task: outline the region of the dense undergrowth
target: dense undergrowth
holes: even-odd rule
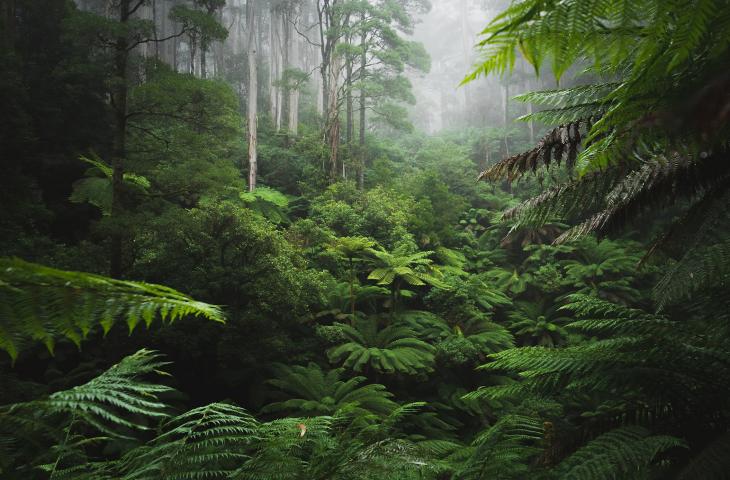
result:
[[[688,115],[679,136],[663,115],[684,98],[676,93],[714,81],[727,86],[727,76],[714,77],[720,38],[687,38],[689,52],[630,45],[624,37],[634,28],[647,28],[643,35],[684,35],[681,21],[661,23],[662,7],[631,12],[616,32],[598,21],[565,26],[569,42],[591,39],[568,63],[586,63],[600,35],[610,36],[614,64],[592,67],[577,83],[600,83],[603,74],[624,84],[581,86],[526,97],[548,106],[534,117],[548,134],[533,151],[527,128],[515,127],[508,139],[500,128],[471,128],[432,136],[380,127],[368,131],[366,164],[354,145],[343,145],[345,178],[332,178],[323,121],[312,104],[303,106],[297,133],[275,128],[275,120],[261,114],[258,133],[259,187],[248,192],[242,105],[230,82],[179,73],[153,58],[135,58],[137,75],[129,91],[129,111],[157,110],[137,117],[126,135],[126,173],[115,186],[111,112],[105,93],[109,81],[98,53],[79,33],[75,8],[59,0],[48,10],[28,6],[14,46],[3,49],[0,98],[5,106],[0,143],[5,160],[0,221],[0,348],[9,354],[0,360],[0,478],[103,479],[573,479],[728,478],[730,394],[730,298],[726,295],[727,223],[726,113],[707,111],[701,122]],[[541,9],[559,11],[576,2],[518,2],[485,33],[495,46],[477,74],[509,69],[516,47],[535,65],[557,48],[539,26]],[[675,74],[676,85],[650,85],[640,74],[654,69],[651,57]],[[120,239],[122,280],[107,279],[115,239]],[[589,2],[596,8],[579,14],[615,19],[611,2]],[[503,154],[526,151],[489,167],[476,182],[484,156]],[[642,98],[653,95],[656,117],[646,118]],[[712,10],[727,21],[727,3],[716,1]],[[357,168],[365,168],[363,185],[358,185]],[[569,67],[555,60],[553,73]]]

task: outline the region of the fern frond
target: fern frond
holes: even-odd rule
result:
[[[536,147],[528,151],[505,159],[490,167],[479,175],[478,180],[494,180],[505,178],[511,181],[530,171],[535,172],[539,165],[549,167],[553,161],[559,165],[565,155],[568,166],[572,166],[577,158],[578,150],[581,143],[581,126],[588,123],[584,120],[581,120],[562,125],[554,129],[542,138]]]
[[[251,444],[259,438],[259,423],[244,409],[228,404],[216,403],[191,410],[164,423],[158,436],[148,444],[131,451],[120,462],[119,469],[127,479],[143,480],[164,478],[172,480],[182,480],[226,478],[248,458],[247,451]]]
[[[194,300],[170,288],[158,285],[112,279],[94,274],[64,271],[15,259],[0,259],[0,348],[9,353],[12,359],[16,359],[20,350],[28,340],[43,342],[52,353],[57,337],[66,337],[78,346],[95,326],[99,325],[107,333],[117,321],[125,321],[131,333],[141,321],[149,327],[157,317],[169,323],[186,316],[201,316],[217,322],[224,322],[224,316],[219,307]]]
[[[669,449],[686,446],[681,440],[668,436],[651,436],[646,429],[639,427],[623,427],[603,434],[593,440],[566,459],[560,464],[561,478],[568,480],[599,479],[634,478],[638,477],[641,471],[651,464],[657,455]]]
[[[85,384],[66,390],[54,393],[45,399],[2,407],[0,411],[0,422],[9,421],[18,422],[25,418],[33,418],[28,412],[36,412],[48,417],[58,414],[65,414],[94,427],[107,435],[120,436],[119,427],[145,430],[150,428],[150,422],[155,422],[167,416],[168,405],[160,400],[161,395],[173,391],[169,386],[153,383],[142,380],[145,375],[163,373],[160,369],[167,363],[160,361],[160,355],[148,350],[141,350],[136,353],[123,359],[105,372]]]

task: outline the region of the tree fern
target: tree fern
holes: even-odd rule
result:
[[[74,183],[72,193],[69,198],[73,203],[88,203],[95,206],[101,210],[102,214],[107,216],[111,214],[112,204],[112,181],[113,169],[100,158],[93,154],[91,158],[82,155],[79,159],[93,167],[86,171],[86,176]],[[126,171],[123,175],[123,180],[128,187],[132,187],[142,191],[149,189],[151,185],[148,179],[142,176],[134,174]]]
[[[577,170],[579,179],[562,184],[510,211],[520,225],[539,224],[558,217],[577,224],[556,240],[562,242],[593,232],[603,235],[615,233],[649,209],[680,205],[686,200],[699,205],[710,190],[726,191],[728,184],[727,112],[729,77],[724,69],[730,38],[728,26],[730,7],[725,1],[703,0],[688,6],[683,2],[583,0],[556,2],[526,0],[514,2],[483,31],[484,40],[479,44],[485,59],[466,80],[510,69],[518,52],[538,70],[548,60],[558,79],[569,66],[594,62],[586,71],[612,82],[594,81],[589,85],[523,95],[522,100],[548,105],[548,109],[530,117],[563,124],[547,134],[534,149],[505,159],[483,171],[480,178],[491,180],[505,178],[511,180],[540,167],[550,168],[565,156],[567,168]],[[716,254],[714,259],[722,261],[715,270],[727,271],[725,255]],[[706,215],[705,211],[695,208],[693,215]],[[676,269],[677,286],[683,274]],[[695,258],[702,264],[700,252]],[[719,278],[715,272],[707,277]]]
[[[330,361],[341,364],[346,368],[359,372],[365,368],[370,367],[381,372],[415,374],[432,370],[434,347],[418,338],[416,332],[406,325],[398,323],[381,328],[377,317],[370,317],[363,319],[356,319],[352,325],[337,324],[329,329],[336,329],[346,342],[329,350],[328,354]]]
[[[551,398],[578,410],[580,421],[571,428],[590,438],[598,436],[562,463],[556,471],[557,478],[650,478],[665,466],[676,465],[681,455],[670,454],[670,461],[655,465],[656,455],[686,444],[678,439],[698,423],[715,430],[721,412],[727,407],[727,386],[730,381],[730,350],[713,321],[693,318],[673,320],[665,316],[630,308],[589,295],[574,294],[567,297],[568,303],[564,307],[578,318],[565,326],[592,339],[561,348],[528,347],[508,350],[491,355],[491,361],[483,366],[484,370],[514,374],[513,380],[499,385],[485,386],[467,395],[470,400],[517,401],[532,398]],[[558,459],[570,451],[570,430],[564,427],[556,432],[560,437],[548,456]],[[587,399],[596,399],[599,403],[590,407]],[[650,435],[653,429],[660,429],[663,435]],[[694,467],[700,468],[704,461],[698,460]],[[710,448],[708,462],[715,455]]]
[[[269,380],[269,384],[275,387],[291,398],[269,404],[264,408],[264,412],[288,412],[292,414],[319,415],[333,415],[344,408],[354,408],[381,415],[386,415],[396,407],[396,403],[392,400],[392,396],[382,384],[366,384],[367,377],[357,376],[349,379],[343,378],[344,369],[334,369],[326,371],[316,364],[310,362],[307,366],[290,366],[279,364],[274,367],[276,378]]]
[[[149,327],[158,316],[164,322],[172,322],[185,316],[201,316],[214,321],[224,322],[223,314],[218,307],[194,300],[172,289],[158,285],[112,279],[93,274],[63,271],[14,259],[0,259],[0,347],[15,359],[22,347],[30,341],[41,341],[52,353],[57,337],[66,337],[78,345],[98,324],[107,333],[117,321],[125,321],[131,333],[141,321]]]

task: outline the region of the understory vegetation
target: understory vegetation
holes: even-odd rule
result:
[[[727,1],[591,0],[480,2],[497,12],[476,41],[479,60],[464,79],[464,89],[498,76],[505,85],[500,121],[473,121],[429,136],[412,125],[416,97],[408,75],[423,75],[432,65],[424,47],[410,38],[429,2],[409,0],[220,0],[0,1],[0,155],[3,159],[0,223],[0,479],[250,479],[255,480],[730,479],[730,149],[730,5]],[[538,84],[508,100],[509,86],[528,76],[555,82]]]

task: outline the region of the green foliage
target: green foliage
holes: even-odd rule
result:
[[[335,369],[325,372],[318,364],[310,363],[306,366],[291,366],[279,364],[274,367],[276,378],[267,382],[291,397],[287,400],[270,404],[265,407],[264,412],[286,412],[301,415],[334,415],[345,412],[363,411],[384,416],[392,412],[397,405],[391,400],[392,396],[382,384],[362,384],[368,380],[365,376],[358,376],[347,379],[342,378],[345,369]]]
[[[340,363],[346,368],[358,372],[371,368],[378,372],[389,373],[402,373],[412,375],[432,370],[434,347],[418,338],[416,332],[410,327],[401,323],[397,323],[383,327],[379,327],[379,319],[375,317],[354,319],[352,326],[338,323],[331,327],[323,327],[332,330],[332,334],[340,336],[344,342],[328,351],[328,358],[334,363]]]
[[[73,418],[72,422],[77,421],[90,425],[106,435],[119,435],[118,428],[149,429],[148,422],[167,417],[167,405],[160,400],[161,395],[172,390],[167,386],[142,381],[143,376],[153,373],[161,374],[160,368],[167,364],[160,361],[159,355],[147,350],[140,351],[124,359],[99,376],[84,384],[65,391],[56,392],[45,398],[26,403],[3,406],[2,422],[16,423],[21,422],[33,427],[32,412],[40,412],[44,416],[50,418],[59,413]],[[27,420],[22,417],[27,416]]]
[[[571,295],[565,308],[573,312],[579,318],[565,327],[594,338],[589,342],[581,342],[561,348],[527,347],[496,353],[483,368],[493,371],[507,371],[519,374],[521,381],[483,388],[471,394],[468,398],[523,399],[535,396],[553,398],[576,409],[585,423],[579,428],[603,434],[564,461],[555,472],[564,478],[642,478],[668,465],[665,461],[655,464],[657,454],[687,444],[675,437],[683,435],[685,415],[692,415],[695,421],[704,422],[704,409],[725,408],[722,401],[711,407],[707,402],[716,402],[723,394],[715,378],[728,375],[727,369],[716,362],[726,356],[725,346],[717,345],[703,334],[707,324],[695,318],[679,321],[622,306],[588,295]],[[675,427],[661,430],[662,435],[649,435],[657,422]],[[605,433],[606,427],[618,423],[632,425]],[[712,450],[708,450],[707,469],[713,470]],[[599,408],[591,406],[590,398],[599,398]]]
[[[110,215],[112,206],[112,168],[97,157],[90,158],[81,155],[80,160],[87,163],[93,167],[86,172],[86,177],[75,182],[73,186],[73,191],[69,199],[75,203],[89,203],[100,209],[104,215]],[[134,187],[144,192],[151,187],[149,180],[144,177],[126,171],[123,175],[123,180],[128,187]]]
[[[487,169],[481,177],[514,179],[531,170],[559,165],[564,156],[569,169],[576,165],[580,178],[560,183],[508,213],[521,225],[542,224],[556,217],[570,220],[576,225],[557,238],[558,243],[596,232],[600,235],[615,233],[647,212],[678,205],[686,212],[671,228],[667,228],[656,246],[669,247],[672,242],[690,244],[685,263],[681,260],[664,281],[658,294],[661,307],[678,295],[678,287],[694,264],[701,278],[722,278],[709,264],[726,265],[722,247],[712,253],[704,251],[705,240],[698,235],[726,230],[726,219],[718,221],[714,203],[725,195],[727,187],[727,117],[718,114],[715,92],[726,88],[728,77],[719,72],[730,45],[727,34],[729,11],[726,2],[702,1],[687,10],[684,5],[653,1],[572,1],[553,4],[530,0],[513,3],[483,31],[484,39],[480,44],[486,60],[467,78],[512,69],[518,50],[537,70],[548,59],[558,80],[571,66],[592,60],[595,65],[587,70],[589,85],[525,94],[520,100],[544,104],[549,108],[530,117],[561,125],[548,133],[534,149],[503,160]],[[680,110],[683,121],[669,120]],[[595,79],[600,76],[613,79],[609,83]],[[674,237],[680,232],[687,234],[680,240]]]
[[[682,441],[669,436],[650,436],[647,430],[637,427],[623,427],[603,434],[591,441],[562,462],[559,467],[561,478],[570,479],[585,479],[646,478],[648,473],[647,468],[655,459],[657,455],[672,448],[685,446]]]
[[[91,274],[58,270],[16,259],[0,259],[0,304],[2,311],[0,346],[15,360],[21,348],[30,340],[43,342],[52,353],[57,338],[62,336],[79,345],[95,326],[100,325],[107,333],[117,321],[124,320],[131,333],[141,320],[149,327],[158,316],[165,322],[170,323],[186,316],[201,316],[214,321],[223,322],[224,318],[220,309],[212,305],[196,301],[172,289],[158,285],[118,280]]]
[[[449,287],[439,280],[440,272],[429,257],[433,252],[428,251],[424,252],[408,253],[409,247],[404,245],[398,247],[392,252],[370,249],[369,253],[373,256],[373,263],[375,267],[368,275],[368,279],[377,281],[378,285],[394,285],[396,289],[403,283],[413,286],[433,285],[444,289]]]
[[[458,473],[456,477],[467,479],[498,478],[514,479],[522,478],[530,472],[528,465],[538,454],[540,449],[535,446],[543,438],[543,425],[536,419],[522,415],[508,415],[503,417],[495,424],[479,434],[471,446],[470,457]]]
[[[516,309],[509,313],[510,328],[521,345],[536,345],[550,347],[564,343],[567,333],[563,325],[570,319],[562,315],[556,306],[548,307],[535,302],[515,302]]]
[[[10,254],[71,270],[98,271],[121,241],[123,276],[167,285],[226,308],[225,329],[220,310],[165,287],[55,270],[13,260],[0,260],[0,346],[12,354],[0,363],[4,407],[0,407],[0,477],[12,479],[177,479],[408,480],[602,478],[724,478],[730,421],[730,306],[726,298],[728,245],[728,2],[526,0],[512,2],[486,30],[478,74],[513,70],[511,78],[489,84],[512,92],[531,82],[518,57],[559,77],[557,87],[518,95],[528,106],[529,134],[544,130],[536,146],[491,165],[493,156],[528,148],[526,128],[507,124],[526,109],[505,101],[505,126],[490,86],[469,89],[467,99],[488,96],[484,111],[468,108],[483,126],[430,135],[412,130],[410,108],[416,97],[405,72],[430,68],[424,47],[407,39],[425,0],[315,2],[318,13],[290,0],[274,0],[256,12],[256,24],[272,30],[257,40],[259,110],[287,114],[299,101],[298,134],[279,131],[277,119],[261,113],[258,122],[259,183],[267,186],[245,194],[246,146],[242,113],[248,100],[244,11],[224,0],[194,0],[163,8],[160,2],[131,2],[128,23],[91,1],[32,0],[0,14],[0,102],[8,112],[0,120],[0,156],[6,159],[0,245]],[[338,153],[347,180],[328,185],[332,135],[323,136],[320,97],[308,82],[319,66],[301,64],[303,34],[318,35],[310,14],[323,13],[324,70],[345,72],[335,95],[342,131],[355,134],[360,99],[366,112],[364,148],[352,141]],[[125,167],[118,212],[110,213],[111,158]],[[111,325],[170,322],[184,316],[204,317],[128,336]],[[175,379],[154,382],[165,369],[159,356],[144,345],[174,360]],[[115,78],[121,37],[129,41],[124,78]],[[23,348],[38,340],[51,347],[63,336],[85,348]],[[660,233],[650,250],[662,263],[641,258],[644,237]],[[486,166],[482,179],[520,181],[519,185],[475,183],[477,165]],[[124,85],[126,109],[120,113],[108,94]],[[121,114],[125,113],[126,139],[114,138]],[[608,241],[632,223],[637,231]],[[152,40],[172,35],[179,39],[168,44]],[[457,105],[445,105],[446,124]],[[654,273],[661,278],[650,297]],[[363,184],[354,182],[365,165]]]
[[[216,403],[196,408],[163,422],[155,439],[148,443],[128,452],[118,463],[118,472],[126,478],[155,479],[162,477],[183,479],[227,478],[236,471],[236,466],[247,459],[246,450],[258,437],[259,423],[247,412],[241,408],[223,403]]]
[[[289,223],[288,213],[289,199],[283,194],[274,189],[258,186],[254,192],[243,192],[238,195],[248,207],[274,223],[279,224],[285,224]]]
[[[170,17],[181,24],[184,30],[192,37],[201,37],[204,41],[221,40],[225,40],[228,35],[227,29],[220,24],[213,16],[206,12],[190,8],[184,5],[175,5],[170,12]],[[208,8],[213,11],[217,8],[214,4],[209,4]]]

